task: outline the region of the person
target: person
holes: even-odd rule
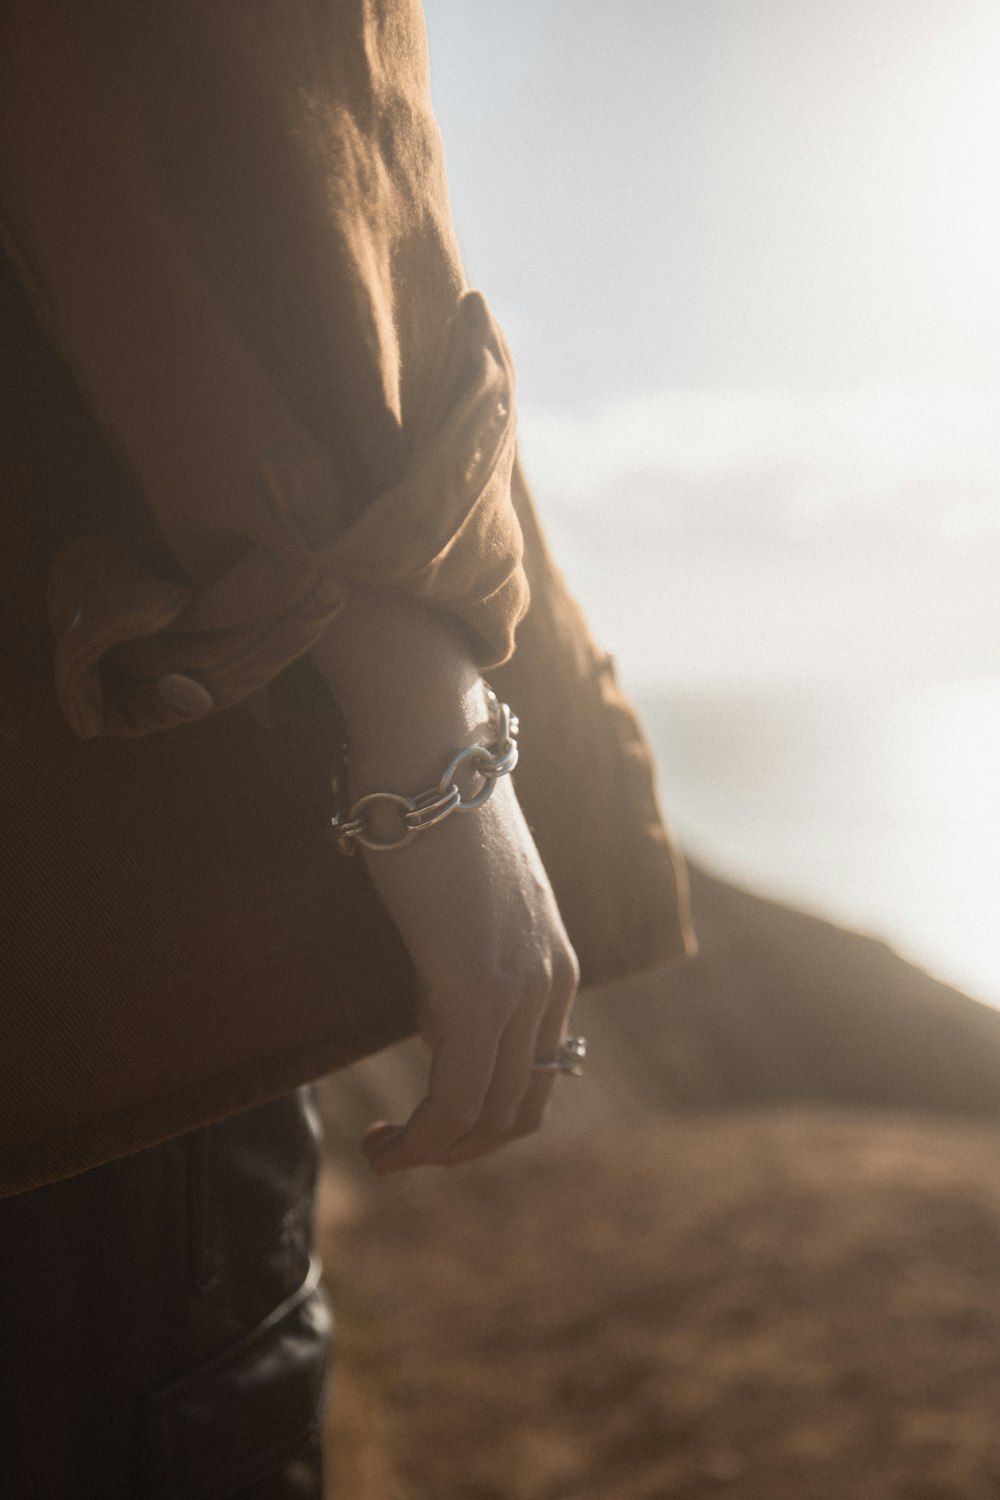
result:
[[[453,232],[417,0],[226,4],[4,0],[0,8],[0,206],[4,343],[0,440],[6,588],[0,679],[3,706],[5,1087],[0,1112],[1,1491],[10,1496],[319,1496],[329,1322],[310,1249],[317,1146],[308,1082],[416,1028],[431,1049],[427,1092],[406,1121],[373,1123],[361,1146],[377,1173],[464,1162],[538,1128],[557,1076],[578,1066],[567,1028],[580,973],[596,981],[691,951],[683,872],[661,825],[650,761],[635,720],[548,554],[516,459],[512,360],[483,296],[467,288]]]

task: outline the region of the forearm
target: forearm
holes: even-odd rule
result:
[[[359,777],[367,781],[385,774],[405,774],[408,784],[399,791],[420,791],[434,782],[448,756],[462,744],[471,742],[484,723],[486,706],[482,680],[459,631],[444,615],[396,593],[351,589],[346,605],[311,652],[345,717],[351,754],[353,791],[360,793]]]
[[[538,1127],[551,1090],[552,1076],[533,1072],[533,1059],[558,1053],[579,974],[549,883],[509,778],[504,778],[486,804],[465,816],[452,816],[395,852],[364,852],[368,874],[405,943],[419,979],[419,1027],[433,1054],[427,1094],[403,1126],[380,1122],[367,1133],[364,1147],[377,1171],[464,1160]],[[312,653],[344,712],[348,730],[351,797],[386,788],[410,795],[432,788],[457,746],[481,739],[486,717],[485,689],[468,648],[447,616],[391,593],[359,593],[351,597]]]

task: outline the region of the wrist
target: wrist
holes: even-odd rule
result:
[[[473,743],[452,750],[442,770],[420,791],[395,781],[391,787],[368,785],[383,780],[383,772],[392,777],[392,762],[383,758],[363,762],[359,773],[350,777],[351,807],[342,800],[332,821],[342,853],[351,854],[358,845],[378,853],[404,848],[420,833],[435,827],[454,813],[476,811],[493,795],[497,780],[510,775],[517,763],[518,718],[487,689],[488,722]],[[403,771],[404,777],[414,777],[412,757]]]
[[[347,731],[349,792],[353,799],[381,785],[394,785],[407,796],[433,783],[450,757],[461,747],[481,741],[489,720],[485,685],[462,637],[446,615],[401,595],[371,590],[351,590],[346,606],[311,652],[339,704]]]
[[[383,591],[353,589],[348,592],[347,604],[311,652],[340,707],[355,751],[412,736],[418,748],[438,724],[447,727],[450,738],[481,724],[485,710],[485,692],[475,663],[462,636],[445,614],[404,596]]]
[[[447,696],[436,706],[425,696],[418,701],[404,698],[389,707],[347,721],[347,766],[349,794],[354,799],[380,787],[390,787],[404,795],[415,795],[436,783],[450,759],[462,748],[487,741],[490,731],[485,685],[478,679],[467,692]]]

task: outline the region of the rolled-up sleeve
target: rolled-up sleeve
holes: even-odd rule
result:
[[[464,624],[480,667],[505,660],[527,603],[521,535],[509,492],[515,445],[513,370],[504,339],[480,293],[466,289],[451,226],[439,140],[430,110],[421,16],[410,0],[373,8],[356,1],[156,6],[120,1],[89,17],[68,0],[12,0],[3,8],[0,182],[4,237],[53,342],[66,359],[127,473],[170,568],[159,567],[128,528],[69,537],[52,564],[48,590],[58,699],[78,735],[143,734],[237,703],[269,682],[322,635],[354,584],[398,590],[448,612]]]

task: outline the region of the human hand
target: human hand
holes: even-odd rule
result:
[[[476,810],[455,812],[399,850],[364,853],[369,875],[412,956],[419,982],[419,1027],[431,1057],[427,1093],[405,1123],[378,1122],[366,1133],[361,1147],[378,1172],[468,1160],[538,1128],[551,1093],[554,1075],[532,1072],[534,1061],[557,1056],[578,985],[578,965],[543,866],[509,778],[501,777],[488,801]],[[483,743],[488,734],[486,692],[464,644],[440,614],[395,596],[369,594],[355,597],[313,654],[344,710],[350,745],[350,802],[373,790],[389,789],[413,795],[433,786],[450,757],[463,745]]]
[[[539,1127],[552,1090],[553,1075],[532,1072],[535,1059],[555,1057],[563,1040],[578,981],[578,968],[548,880],[509,779],[504,778],[481,809],[453,815],[394,853],[365,853],[369,874],[406,943],[420,979],[419,1028],[431,1055],[428,1091],[405,1124],[379,1123],[366,1132],[362,1149],[379,1173],[426,1164],[452,1164],[484,1154]]]

